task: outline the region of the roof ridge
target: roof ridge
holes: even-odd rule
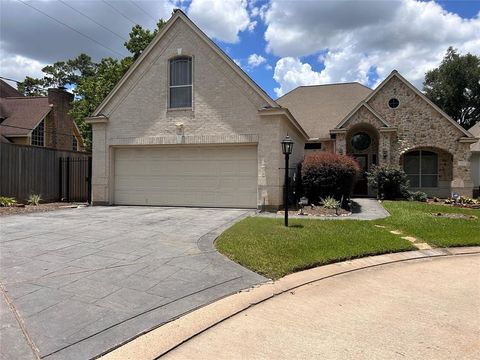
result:
[[[1,99],[23,99],[21,100],[28,99],[37,99],[41,98],[48,99],[48,96],[18,96],[14,97],[5,97]]]
[[[357,84],[368,89],[373,91],[374,90],[365,85],[359,82],[355,81],[350,81],[352,82],[340,82],[336,83],[320,84],[305,85],[301,85],[294,89],[296,89],[302,87],[316,87],[327,86],[346,85],[353,84]]]

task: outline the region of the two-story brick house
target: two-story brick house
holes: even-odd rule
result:
[[[48,89],[48,96],[24,96],[4,81],[0,79],[0,140],[3,142],[44,147],[62,150],[70,150],[79,151],[83,150],[84,143],[78,128],[69,113],[74,95],[62,89]]]

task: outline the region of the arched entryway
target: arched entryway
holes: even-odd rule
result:
[[[426,193],[430,196],[445,197],[450,196],[451,183],[453,176],[453,156],[448,152],[442,149],[430,147],[419,147],[407,151],[402,154],[400,158],[400,165],[408,176],[410,184],[411,191],[422,191]]]
[[[379,134],[376,128],[369,124],[364,123],[355,125],[348,129],[346,137],[347,147],[347,154],[356,159],[361,168],[361,173],[355,185],[353,193],[354,196],[368,196],[373,194],[367,183],[366,173],[370,170],[373,165],[377,165],[378,161]]]

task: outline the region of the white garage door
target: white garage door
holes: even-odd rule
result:
[[[228,207],[257,208],[257,146],[219,146],[215,147],[159,147],[125,148],[115,149],[115,171],[114,200],[115,204],[132,205],[200,206],[209,207]]]

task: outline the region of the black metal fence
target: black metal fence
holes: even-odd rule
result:
[[[91,157],[85,158],[68,156],[59,158],[59,196],[60,200],[70,202],[91,202],[91,180],[90,182],[92,165]]]
[[[0,143],[0,196],[14,197],[18,202],[25,202],[31,194],[40,194],[44,201],[74,201],[85,202],[89,201],[91,172],[91,155],[83,152],[67,151],[24,145],[5,143]]]

